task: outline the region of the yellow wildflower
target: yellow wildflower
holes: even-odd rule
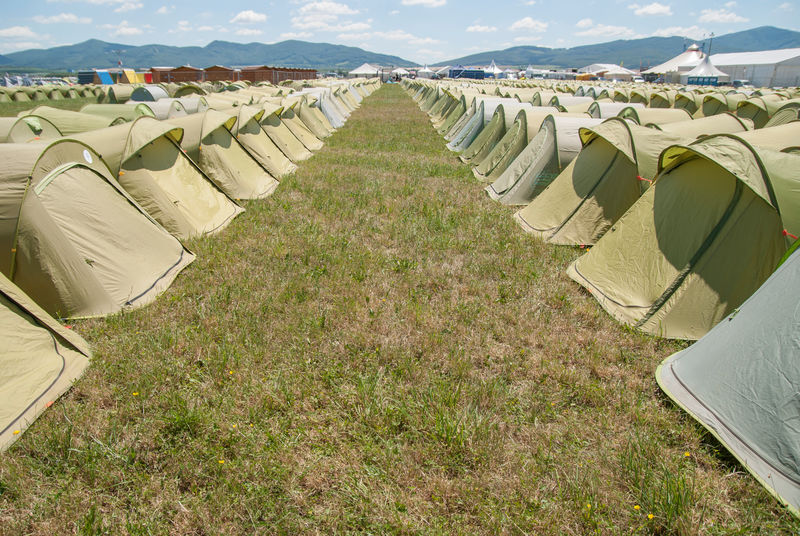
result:
[[[654,517],[654,516],[652,513],[647,515],[648,519],[652,520]]]
[[[636,510],[640,510],[641,506],[640,508],[640,504],[639,506],[638,504],[634,506],[635,511]]]
[[[13,435],[17,435],[20,434],[20,430],[15,430],[13,433]]]
[[[132,396],[138,396],[139,394],[139,392],[132,392]]]

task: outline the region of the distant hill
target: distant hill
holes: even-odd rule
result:
[[[43,68],[59,70],[113,67],[117,65],[119,50],[125,67],[146,68],[154,66],[178,66],[188,64],[200,67],[207,67],[215,64],[230,65],[256,65],[261,64],[322,70],[333,69],[352,69],[366,62],[384,65],[411,66],[416,64],[398,57],[369,52],[359,48],[340,45],[289,40],[274,44],[253,43],[245,44],[222,41],[214,41],[203,47],[179,47],[153,44],[140,46],[132,46],[93,39],[81,43],[45,49],[36,49],[10,53],[0,59],[0,65]]]
[[[674,37],[653,37],[631,40],[618,40],[605,43],[568,48],[555,49],[532,46],[519,46],[506,49],[475,54],[451,60],[441,64],[487,65],[493,60],[499,65],[512,65],[524,67],[530,64],[543,67],[580,67],[594,63],[618,63],[634,68],[652,66],[666,61],[684,50],[684,45],[695,41],[690,39],[678,36]],[[754,51],[787,48],[800,48],[800,32],[793,31],[767,26],[724,35],[714,38],[711,53],[718,53]]]

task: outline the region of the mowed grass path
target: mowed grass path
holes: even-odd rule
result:
[[[247,203],[247,212],[222,233],[189,244],[199,258],[155,304],[138,311],[73,325],[94,345],[95,357],[87,375],[0,459],[0,534],[329,534],[333,533],[474,534],[788,534],[798,526],[748,474],[660,393],[652,375],[656,364],[681,345],[624,330],[564,275],[564,269],[582,250],[547,246],[519,231],[509,210],[490,201],[409,97],[395,84],[371,95],[338,133],[269,199]]]

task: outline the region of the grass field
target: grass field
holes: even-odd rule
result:
[[[11,534],[533,534],[791,534],[800,527],[712,438],[661,394],[652,375],[658,362],[683,346],[636,333],[610,320],[593,299],[564,275],[565,266],[583,251],[549,246],[524,234],[511,219],[511,210],[490,201],[465,165],[447,150],[426,117],[397,85],[388,85],[369,97],[346,125],[268,199],[246,203],[247,212],[221,234],[189,243],[199,258],[156,303],[139,311],[73,324],[93,345],[95,356],[87,375],[0,458],[0,533]]]

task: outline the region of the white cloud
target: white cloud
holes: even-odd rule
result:
[[[20,50],[37,49],[42,49],[42,42],[22,41],[19,42],[5,43],[0,44],[0,51],[4,52]]]
[[[58,2],[69,3],[82,2],[94,5],[104,5],[121,4],[125,2],[125,0],[47,0],[48,3],[54,3]]]
[[[439,40],[428,37],[420,37],[400,29],[383,32],[344,33],[339,34],[337,37],[343,40],[354,41],[380,39],[380,40],[403,41],[411,45],[429,45],[440,44]]]
[[[480,25],[476,24],[468,27],[466,29],[467,32],[486,33],[498,31],[496,27],[492,26]]]
[[[37,34],[32,31],[29,27],[25,26],[12,26],[12,27],[0,29],[0,37],[27,38],[36,38]]]
[[[205,25],[206,26],[201,26],[196,28],[196,31],[204,31],[202,32],[209,31],[214,31],[214,27]]]
[[[253,36],[262,35],[263,32],[261,30],[249,28],[241,28],[237,30],[236,29],[235,34],[241,36]]]
[[[726,3],[725,2],[724,6],[729,9],[736,7],[737,3],[736,1],[730,1]]]
[[[121,6],[114,10],[114,12],[126,12],[135,10],[143,8],[143,4],[138,2],[124,2]]]
[[[398,10],[393,10],[389,12],[389,15],[394,16],[398,15],[401,12]]]
[[[88,24],[92,22],[92,19],[87,17],[78,17],[77,15],[69,13],[63,13],[47,17],[39,15],[33,17],[34,21],[41,24],[64,24],[68,23],[81,24]]]
[[[528,0],[523,2],[523,5],[528,6],[532,6],[536,4],[536,0]]]
[[[779,11],[780,10],[787,11],[791,11],[793,8],[792,4],[788,2],[785,2],[778,6]]]
[[[520,37],[515,37],[513,41],[515,44],[519,44],[537,42],[541,40],[543,38],[540,36],[518,36]]]
[[[688,27],[684,27],[676,26],[659,29],[655,31],[652,35],[658,37],[670,37],[675,36],[688,37],[692,39],[699,40],[703,39],[705,35],[709,33],[707,29],[701,28],[695,25]]]
[[[402,0],[402,5],[412,6],[413,5],[420,5],[426,7],[440,7],[446,5],[446,0]]]
[[[588,28],[592,26],[594,21],[590,18],[585,18],[580,20],[576,23],[576,27],[581,28]]]
[[[175,6],[167,6],[165,5],[161,7],[156,11],[157,14],[164,15],[171,13],[175,8]]]
[[[635,15],[640,16],[667,16],[672,15],[671,6],[662,4],[657,2],[654,2],[646,5],[632,4],[627,7],[632,10],[633,10]]]
[[[548,27],[548,23],[536,20],[530,17],[525,17],[516,21],[510,26],[510,30],[514,31],[523,30],[529,30],[535,32],[542,32],[546,31]]]
[[[722,23],[735,23],[748,22],[749,19],[732,12],[725,9],[720,9],[716,10],[712,9],[703,9],[698,20],[701,22]]]
[[[282,33],[279,37],[283,39],[307,39],[313,37],[313,33],[309,32],[288,32]]]
[[[576,36],[598,37],[621,38],[629,38],[636,37],[636,33],[632,29],[622,26],[599,24],[596,25],[583,31],[576,32]]]
[[[176,27],[169,30],[168,33],[172,34],[177,33],[194,31],[190,23],[186,20],[179,20]]]
[[[324,13],[337,16],[344,15],[352,15],[357,14],[360,12],[352,8],[345,4],[327,1],[319,1],[317,2],[313,2],[303,5],[299,10],[300,14],[313,13]]]
[[[232,23],[242,23],[246,24],[251,23],[259,23],[264,22],[268,19],[266,14],[256,12],[252,10],[244,10],[235,15],[229,22]]]

